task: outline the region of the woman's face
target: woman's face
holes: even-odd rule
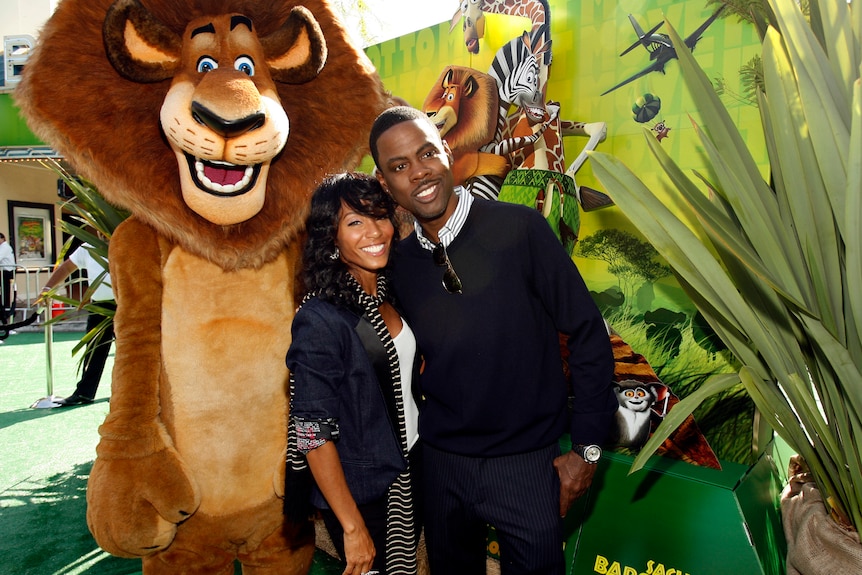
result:
[[[387,217],[377,218],[357,213],[342,201],[336,237],[336,245],[340,252],[340,258],[347,265],[348,271],[358,279],[368,275],[376,276],[377,272],[386,266],[388,262],[394,231],[393,225]]]

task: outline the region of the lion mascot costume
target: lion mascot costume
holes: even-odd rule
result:
[[[111,202],[132,212],[111,237],[109,258],[116,301],[116,347],[109,415],[99,429],[100,440],[87,489],[87,523],[99,545],[114,555],[143,558],[143,574],[232,574],[237,559],[247,575],[307,573],[313,556],[313,526],[285,524],[282,508],[288,409],[286,355],[296,301],[301,229],[311,191],[327,173],[353,168],[363,156],[371,123],[388,99],[371,62],[353,45],[325,0],[62,0],[43,30],[15,98],[34,131],[55,148]]]

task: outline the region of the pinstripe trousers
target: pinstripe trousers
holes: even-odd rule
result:
[[[562,520],[559,516],[559,479],[552,460],[561,454],[557,443],[539,450],[523,454],[488,458],[464,456],[438,450],[425,444],[423,483],[425,503],[425,533],[431,575],[481,575],[485,574],[487,525],[495,526],[500,549],[501,575],[561,575],[565,574]]]

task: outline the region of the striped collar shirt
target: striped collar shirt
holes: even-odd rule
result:
[[[465,223],[468,216],[474,199],[472,195],[461,186],[454,187],[454,193],[458,196],[459,200],[453,213],[438,233],[439,241],[447,248],[455,238],[459,234]],[[414,219],[414,227],[419,242],[422,247],[430,251],[434,250],[436,244],[426,237],[418,221]]]

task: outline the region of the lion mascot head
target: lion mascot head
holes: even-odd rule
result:
[[[311,525],[285,524],[282,508],[287,411],[285,354],[289,344],[302,226],[310,193],[326,174],[354,167],[363,156],[371,123],[388,101],[373,65],[351,42],[325,0],[63,0],[44,28],[14,96],[34,132],[58,150],[113,203],[132,212],[110,239],[109,260],[117,309],[115,317],[116,347],[109,415],[103,424],[87,491],[87,523],[100,546],[116,555],[142,558],[145,575],[233,573],[234,561],[254,575],[307,573],[313,551]]]
[[[354,46],[324,0],[295,1],[215,0],[64,0],[45,26],[15,98],[34,131],[64,155],[114,203],[126,207],[165,236],[227,268],[257,265],[273,257],[296,232],[309,191],[322,174],[352,167],[361,159],[363,138],[385,98],[371,63]],[[225,170],[213,181],[198,172]],[[220,186],[219,177],[231,182]]]

